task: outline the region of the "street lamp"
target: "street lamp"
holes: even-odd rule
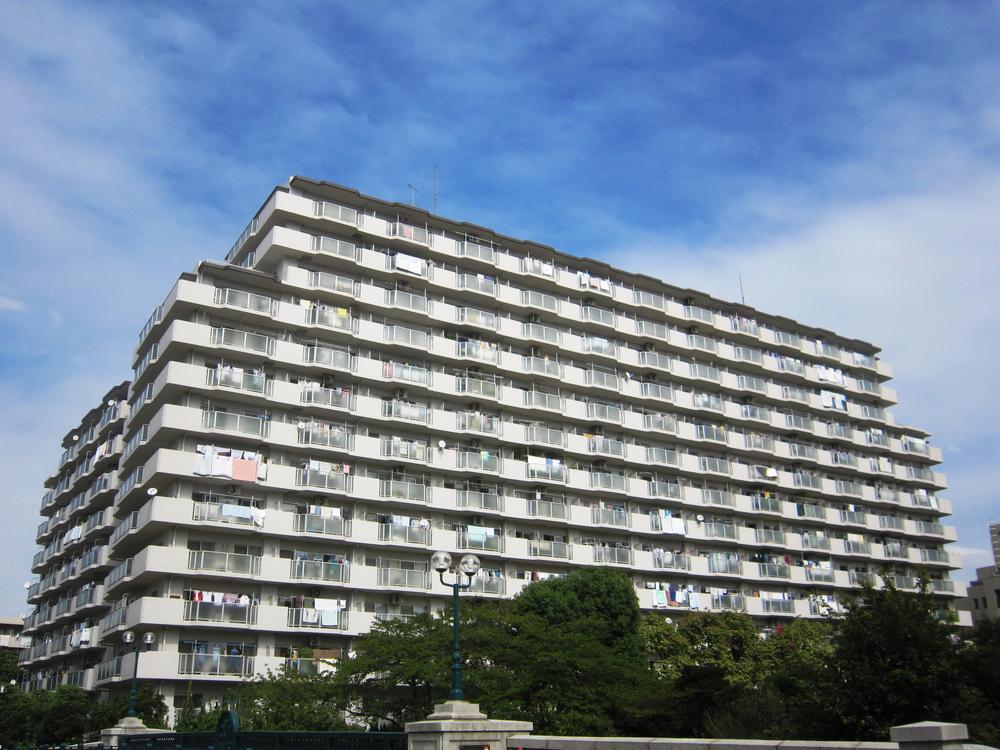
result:
[[[131,679],[129,703],[126,717],[136,717],[137,679],[138,657],[143,644],[148,647],[155,643],[157,637],[154,632],[146,632],[142,635],[141,640],[136,640],[136,634],[132,631],[125,631],[122,635],[122,642],[127,645],[135,644],[133,649],[134,657],[133,674]]]
[[[452,645],[451,688],[449,695],[449,700],[463,700],[464,696],[461,685],[462,671],[460,645],[459,591],[471,588],[472,577],[476,575],[481,566],[479,558],[471,554],[464,555],[459,562],[459,573],[455,583],[447,583],[443,575],[451,568],[452,558],[450,554],[439,550],[432,555],[431,562],[433,569],[438,572],[442,584],[451,588],[453,592],[453,641]],[[470,579],[465,584],[461,583],[462,573]]]

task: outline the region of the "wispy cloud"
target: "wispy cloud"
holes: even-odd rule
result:
[[[27,310],[26,304],[20,300],[6,296],[0,296],[0,311],[23,312]]]

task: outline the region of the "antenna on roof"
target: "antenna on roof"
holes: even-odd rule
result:
[[[433,168],[433,213],[438,214],[438,167],[437,163],[434,163]]]
[[[746,301],[745,299],[742,278],[741,274],[738,274],[739,285],[742,305],[746,305]]]
[[[411,191],[411,199],[410,206],[416,206],[415,202],[416,188],[412,184],[408,183],[407,187],[408,186]]]

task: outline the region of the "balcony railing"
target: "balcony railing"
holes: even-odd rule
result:
[[[379,586],[388,586],[427,589],[430,587],[430,574],[428,571],[393,568],[378,568],[377,573],[377,581]]]
[[[312,251],[354,260],[357,255],[357,247],[352,243],[330,237],[314,237],[312,244]]]
[[[216,288],[214,298],[214,304],[237,308],[272,316],[277,312],[278,303],[269,296],[246,292],[230,288]]]
[[[591,522],[598,525],[609,525],[627,528],[630,524],[628,511],[621,509],[593,508],[591,511]]]
[[[812,567],[805,567],[806,578],[808,581],[829,583],[834,583],[834,571],[829,568],[824,568],[812,566]]]
[[[339,472],[333,472],[316,469],[298,469],[296,476],[296,485],[301,486],[317,487],[349,493],[353,490],[353,476]]]
[[[420,502],[430,502],[431,488],[424,483],[406,480],[392,479],[382,479],[380,483],[380,496],[382,497],[415,501]]]
[[[194,502],[192,512],[192,520],[199,521],[209,521],[250,526],[255,525],[254,512],[255,508],[236,504],[211,502]],[[257,518],[263,518],[259,514]]]
[[[775,614],[794,614],[794,601],[786,599],[763,599],[762,602],[764,612]]]
[[[790,567],[784,564],[768,563],[759,563],[759,573],[761,577],[772,578],[786,579],[790,578]]]
[[[495,382],[473,377],[461,377],[456,379],[456,390],[460,393],[466,393],[490,399],[495,399],[499,398],[500,388]]]
[[[681,554],[669,552],[658,552],[654,551],[653,556],[654,567],[663,569],[690,570],[690,560],[688,556]]]
[[[431,529],[418,526],[399,524],[379,524],[378,540],[399,543],[427,545],[431,544]]]
[[[502,536],[495,534],[488,534],[479,532],[459,531],[456,536],[456,542],[459,549],[468,549],[495,552],[503,552],[504,548],[504,540]]]
[[[211,332],[211,343],[217,346],[222,345],[273,355],[275,346],[275,340],[269,336],[227,328],[213,328]]]
[[[711,600],[711,608],[734,611],[745,611],[746,607],[746,600],[744,595],[740,594],[727,594],[723,595],[712,595]]]
[[[318,364],[346,370],[352,370],[352,357],[349,350],[316,344],[308,344],[303,347],[303,361],[307,363]]]
[[[286,623],[288,627],[340,630],[346,629],[348,625],[348,611],[343,609],[327,609],[323,610],[304,608],[289,608]]]
[[[505,582],[506,579],[501,577],[477,576],[472,579],[469,592],[474,593],[503,595],[506,591]]]
[[[178,655],[178,674],[194,674],[227,676],[250,677],[254,671],[254,657],[218,654],[205,654],[183,653]]]
[[[530,425],[525,428],[527,442],[532,442],[560,446],[564,446],[564,434],[560,429],[546,427],[542,425]]]
[[[239,574],[260,575],[261,557],[252,555],[202,550],[189,550],[188,569],[195,570],[213,571]]]
[[[252,604],[242,605],[235,603],[218,603],[202,601],[184,601],[183,619],[187,621],[233,623],[252,625],[257,623],[257,606]]]
[[[484,451],[458,451],[456,458],[456,464],[458,468],[479,470],[490,472],[499,472],[500,468],[500,457],[495,453]]]
[[[295,559],[290,561],[290,577],[294,579],[302,579],[341,582],[348,582],[350,577],[350,566],[346,560],[323,561],[318,560]]]
[[[594,562],[626,565],[630,565],[632,561],[632,554],[631,549],[618,547],[604,546],[594,546],[593,549]]]
[[[262,417],[237,414],[219,411],[202,411],[202,425],[205,429],[230,431],[254,436],[267,437],[269,433],[269,422]]]
[[[737,575],[742,573],[742,567],[740,559],[725,557],[710,557],[708,559],[709,572],[719,574],[732,574]]]
[[[469,507],[480,508],[486,510],[499,511],[503,511],[503,498],[495,492],[490,492],[470,490],[459,490],[456,494],[457,507]]]
[[[783,531],[771,529],[762,529],[759,528],[755,530],[756,542],[763,544],[768,544],[782,546],[786,545],[786,535]]]
[[[528,555],[536,557],[543,557],[567,559],[572,559],[572,548],[570,544],[564,542],[545,540],[530,540],[528,543]]]
[[[293,523],[295,531],[299,533],[314,533],[332,536],[349,537],[351,533],[351,522],[340,517],[324,516],[309,514],[295,514]]]
[[[532,516],[560,519],[564,519],[568,517],[568,505],[563,502],[558,502],[543,500],[530,500],[528,503],[528,513]]]
[[[524,391],[524,405],[528,406],[544,408],[559,411],[563,409],[563,402],[561,397],[557,394],[538,391]]]
[[[628,479],[623,475],[607,472],[590,472],[590,487],[595,488],[608,489],[623,492],[628,492]]]
[[[563,369],[559,362],[553,359],[547,359],[542,357],[528,356],[522,357],[522,369],[528,373],[538,373],[561,378],[563,375]]]

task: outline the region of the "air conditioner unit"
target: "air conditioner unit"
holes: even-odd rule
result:
[[[688,333],[694,334],[698,333],[698,326],[694,325],[688,327]]]
[[[323,386],[327,387],[331,387],[334,383],[334,377],[329,374],[323,374],[322,377],[322,382]]]
[[[389,595],[389,603],[393,605],[399,605],[401,602],[401,595],[398,593],[394,593]]]
[[[643,345],[643,349],[641,350],[648,352],[654,351],[654,345],[651,343],[644,343]]]
[[[533,313],[527,316],[527,321],[531,323],[535,323],[539,322],[540,318],[541,317],[537,314]]]
[[[406,399],[408,394],[406,389],[394,389],[394,398],[399,399]]]

